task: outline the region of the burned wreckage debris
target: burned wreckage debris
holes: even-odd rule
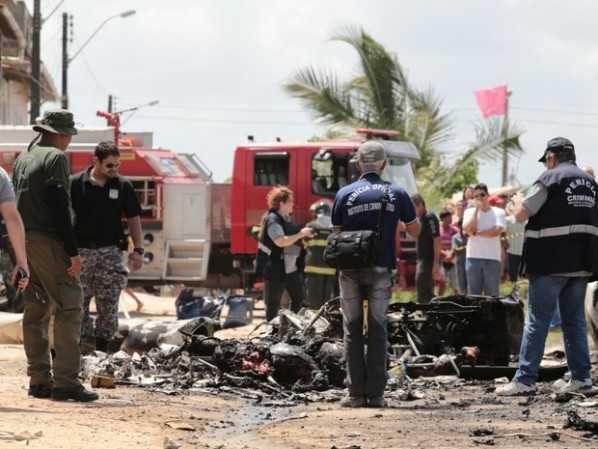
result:
[[[168,390],[227,386],[260,390],[270,394],[291,389],[295,392],[320,391],[342,386],[344,378],[344,367],[342,337],[342,320],[340,312],[340,301],[330,301],[318,313],[305,309],[299,315],[286,310],[268,324],[266,331],[258,337],[220,340],[213,334],[222,327],[217,320],[205,317],[188,320],[173,334],[175,323],[161,323],[151,322],[137,325],[128,330],[120,351],[107,357],[89,355],[84,357],[83,375],[103,376],[113,375],[117,384],[123,384],[159,387],[162,391]]]
[[[510,295],[498,298],[482,296],[450,296],[433,298],[429,304],[409,303],[395,303],[390,306],[389,325],[389,342],[394,353],[402,355],[399,360],[406,365],[408,376],[413,377],[449,374],[463,375],[459,368],[464,365],[470,365],[467,377],[484,376],[483,371],[496,372],[481,367],[508,367],[511,357],[518,353],[523,331],[524,321],[523,304],[516,289]]]
[[[259,336],[254,335],[264,323],[255,328],[246,339],[219,339],[214,334],[222,327],[217,319],[201,317],[164,326],[147,323],[132,328],[121,348],[125,350],[104,358],[89,356],[83,374],[114,375],[116,383],[152,387],[164,392],[175,392],[180,389],[227,388],[251,390],[250,397],[277,396],[287,399],[305,393],[344,388],[345,375],[340,297],[327,302],[318,312],[305,309],[296,314],[288,310],[281,310],[279,316],[267,323]],[[523,305],[516,291],[506,297],[496,298],[481,296],[453,296],[434,298],[429,304],[395,303],[389,307],[388,325],[389,374],[396,379],[395,385],[411,378],[451,374],[467,378],[490,379],[506,375],[502,370],[516,368],[508,366],[512,356],[517,353],[523,330]],[[163,334],[157,334],[155,329],[163,329]],[[148,331],[144,326],[150,326],[153,330]]]

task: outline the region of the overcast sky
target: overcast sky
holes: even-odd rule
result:
[[[510,119],[525,129],[522,141],[526,154],[512,163],[515,177],[521,184],[532,183],[543,169],[537,161],[550,138],[561,134],[574,142],[579,164],[598,166],[598,26],[598,3],[591,0],[495,0],[491,1],[469,0],[181,0],[66,0],[45,22],[42,29],[42,57],[59,89],[61,84],[61,28],[63,11],[73,15],[73,41],[68,48],[73,56],[105,19],[134,8],[136,15],[109,20],[69,66],[70,108],[80,126],[98,127],[106,122],[95,115],[96,109],[107,109],[108,94],[116,96],[116,111],[141,106],[135,114],[122,114],[123,131],[153,131],[155,145],[181,152],[196,152],[212,171],[218,183],[231,175],[234,147],[253,134],[257,141],[303,141],[322,132],[314,118],[303,110],[300,103],[286,94],[281,86],[301,67],[309,65],[331,69],[344,78],[354,75],[358,57],[348,44],[330,41],[330,37],[344,25],[358,25],[397,55],[411,82],[424,90],[431,86],[442,100],[445,111],[453,115],[454,137],[446,150],[451,154],[463,151],[475,139],[474,124],[482,120],[472,92],[505,84],[511,92]],[[484,164],[478,178],[492,187],[500,185],[501,163]],[[42,15],[46,18],[61,1],[43,0]],[[157,99],[156,106],[142,106]],[[31,12],[34,1],[27,0]],[[45,104],[43,110],[57,105]]]

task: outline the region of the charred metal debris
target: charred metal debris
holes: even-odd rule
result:
[[[222,327],[218,320],[202,317],[191,320],[173,330],[172,323],[144,323],[132,328],[120,351],[107,357],[99,354],[84,357],[83,377],[114,376],[115,383],[149,387],[165,393],[211,389],[228,390],[253,398],[308,400],[311,393],[334,390],[341,396],[345,376],[340,302],[339,298],[327,302],[318,312],[305,309],[298,314],[283,309],[273,321],[257,326],[246,339],[219,339],[213,334]],[[501,298],[466,296],[435,297],[429,304],[395,303],[389,307],[388,337],[390,388],[399,389],[411,385],[411,379],[449,374],[464,378],[486,377],[491,378],[503,376],[512,356],[517,352],[523,329],[523,306],[516,291]],[[421,398],[421,394],[408,387],[399,397],[405,400]]]

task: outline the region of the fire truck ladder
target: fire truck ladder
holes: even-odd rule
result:
[[[196,282],[201,281],[205,281],[207,276],[210,247],[209,241],[205,239],[168,239],[166,242],[166,262],[164,265],[163,279],[169,281],[187,282],[192,281]]]
[[[162,278],[167,281],[190,283],[203,283],[207,278],[210,249],[210,222],[208,210],[210,193],[207,185],[200,185],[181,183],[168,183],[163,186],[163,199],[162,204],[164,208],[163,220],[164,242],[164,254]]]

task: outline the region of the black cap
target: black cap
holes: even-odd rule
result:
[[[547,142],[547,146],[545,151],[542,157],[537,161],[544,163],[546,160],[546,156],[548,152],[554,153],[556,154],[564,152],[569,151],[574,153],[574,146],[571,141],[565,138],[561,137],[555,137]]]

